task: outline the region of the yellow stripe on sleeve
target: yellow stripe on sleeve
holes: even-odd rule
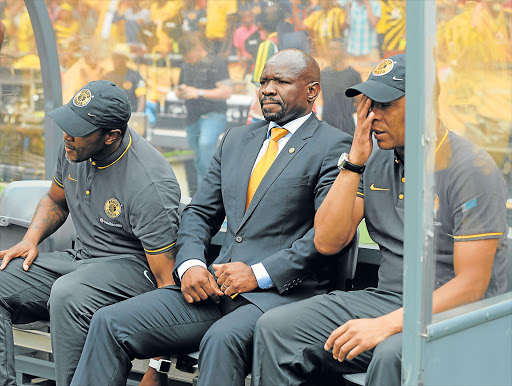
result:
[[[455,240],[462,240],[466,239],[483,237],[494,236],[499,236],[503,235],[503,232],[495,232],[493,233],[486,233],[469,235],[457,236],[453,236]]]
[[[176,243],[175,241],[167,246],[159,249],[153,250],[149,250],[144,248],[144,250],[148,253],[157,253],[165,250],[169,248],[174,246]]]
[[[64,185],[56,179],[55,175],[53,178],[54,181],[59,187],[64,188]]]

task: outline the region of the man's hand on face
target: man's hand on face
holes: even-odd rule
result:
[[[372,134],[371,129],[374,118],[374,114],[371,110],[371,108],[373,101],[364,94],[357,108],[357,123],[354,135],[352,147],[349,156],[349,161],[354,164],[359,165],[364,165],[368,159],[372,151],[373,147]]]
[[[241,262],[230,262],[232,263],[220,264],[215,264],[212,266],[215,271],[215,275],[217,278],[217,284],[224,293],[225,295],[232,296],[238,293],[250,292],[258,287],[258,283],[256,277],[255,277],[251,267]]]
[[[224,294],[219,288],[213,275],[205,268],[201,266],[193,266],[185,271],[181,279],[181,290],[185,299],[188,303],[199,302],[211,298],[215,303],[219,303],[219,296],[223,296]]]

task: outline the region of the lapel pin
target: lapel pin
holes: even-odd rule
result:
[[[293,147],[289,149],[289,152],[290,154],[295,152],[295,148]]]

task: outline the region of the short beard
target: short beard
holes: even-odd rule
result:
[[[77,163],[79,162],[76,160],[71,160],[66,153],[65,157],[68,162],[72,164]]]
[[[277,122],[281,120],[286,114],[285,109],[283,108],[277,112],[275,113],[267,112],[266,113],[264,108],[262,108],[262,112],[264,117],[266,121],[270,121]]]

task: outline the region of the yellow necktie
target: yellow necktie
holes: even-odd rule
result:
[[[253,172],[249,181],[248,188],[246,204],[246,209],[247,209],[261,181],[270,167],[274,161],[277,155],[278,151],[278,141],[283,137],[288,134],[289,131],[286,129],[278,127],[271,128],[271,138],[269,141],[268,147],[266,151],[260,160],[255,167]]]

